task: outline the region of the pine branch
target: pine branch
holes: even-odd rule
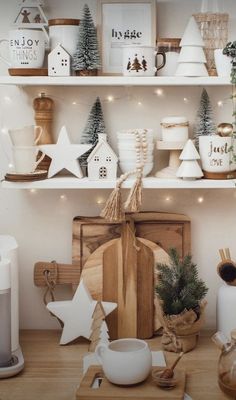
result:
[[[157,265],[159,277],[159,281],[157,286],[156,291],[163,303],[163,310],[166,315],[174,315],[178,314],[186,309],[188,310],[197,307],[202,299],[206,296],[208,290],[204,282],[199,278],[198,274],[197,265],[192,262],[192,256],[188,255],[181,261],[176,249],[170,249],[169,253],[170,259],[170,266],[165,264],[159,264]]]
[[[196,121],[194,129],[194,134],[196,147],[200,146],[199,145],[199,136],[214,135],[216,132],[216,127],[214,122],[213,111],[209,96],[206,90],[207,89],[203,89],[201,96],[199,109],[197,114]]]

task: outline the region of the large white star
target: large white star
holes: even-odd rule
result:
[[[81,336],[89,339],[92,331],[91,329],[92,323],[92,316],[97,303],[97,301],[93,300],[87,288],[82,279],[71,301],[63,301],[51,302],[47,304],[48,310],[60,319],[64,324],[62,335],[60,340],[60,344],[66,344],[76,339]],[[117,306],[117,303],[105,302],[101,302],[106,316],[112,312]]]
[[[48,173],[48,177],[50,178],[55,175],[63,169],[67,170],[79,178],[82,178],[83,176],[79,163],[78,158],[89,150],[93,147],[92,145],[82,144],[71,144],[68,135],[67,131],[65,126],[63,126],[59,134],[58,140],[56,144],[43,145],[39,146],[40,150],[47,155],[52,159],[49,169]]]

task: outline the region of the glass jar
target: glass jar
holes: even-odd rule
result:
[[[163,51],[166,55],[166,63],[164,67],[160,70],[158,71],[158,75],[161,76],[175,76],[176,68],[177,70],[179,54],[181,49],[180,47],[180,43],[181,39],[177,38],[161,38],[157,40],[157,48],[158,52],[163,53]]]
[[[219,359],[218,366],[218,382],[221,389],[224,393],[233,398],[236,398],[236,329],[231,332],[231,343],[224,343],[222,346],[222,351]]]

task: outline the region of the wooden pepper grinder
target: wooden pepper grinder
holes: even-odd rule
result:
[[[53,142],[52,126],[53,124],[54,102],[51,98],[47,97],[45,93],[40,93],[39,97],[35,98],[33,102],[33,106],[35,111],[35,121],[36,125],[41,126],[43,132],[40,139],[38,144],[44,145],[45,144],[52,144]],[[42,170],[48,170],[51,162],[51,159],[46,155],[39,165],[37,169]]]

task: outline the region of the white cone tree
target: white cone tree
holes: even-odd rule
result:
[[[204,50],[204,43],[201,34],[194,17],[191,17],[185,31],[180,44],[181,50],[178,61],[178,66],[175,76],[185,76],[189,77],[202,76],[209,76],[205,65],[206,61]]]
[[[198,152],[191,139],[189,139],[186,143],[186,144],[180,156],[180,160],[182,160],[182,162],[177,172],[177,177],[180,178],[187,180],[193,180],[201,178],[203,175],[202,169],[200,167],[197,160],[199,160],[200,156]]]

